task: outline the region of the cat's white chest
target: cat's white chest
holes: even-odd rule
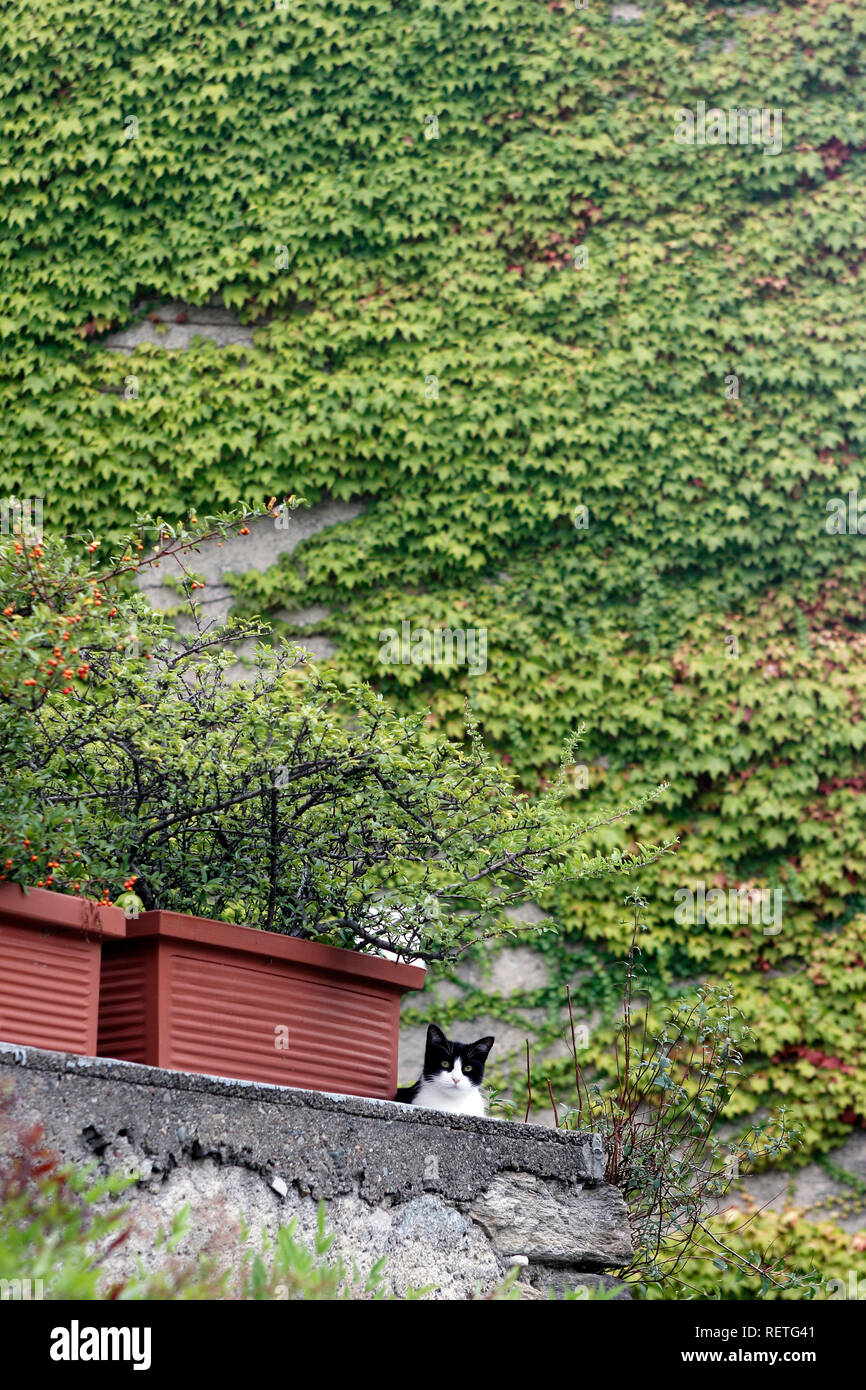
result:
[[[413,1102],[414,1105],[450,1113],[474,1115],[483,1117],[486,1113],[485,1099],[480,1088],[474,1087],[470,1090],[462,1091],[455,1090],[451,1095],[440,1086],[423,1080]]]

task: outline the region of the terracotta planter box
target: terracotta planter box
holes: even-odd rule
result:
[[[403,992],[424,987],[425,969],[285,936],[167,911],[154,911],[127,922],[126,940],[107,943],[103,947],[98,1046],[99,1055],[179,1070],[385,1099],[393,1098],[397,1083],[399,1005]]]
[[[0,884],[0,1041],[96,1056],[101,941],[125,936],[125,921],[122,909],[44,889],[30,889],[25,893],[18,885]]]

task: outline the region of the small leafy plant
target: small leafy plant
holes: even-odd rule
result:
[[[721,1272],[732,1268],[757,1283],[760,1294],[792,1287],[811,1289],[818,1278],[788,1271],[772,1250],[754,1250],[729,1238],[750,1224],[747,1216],[736,1230],[714,1218],[719,1204],[740,1172],[775,1159],[796,1145],[799,1132],[788,1124],[783,1112],[751,1127],[725,1147],[717,1130],[733,1093],[742,1059],[741,1045],[750,1035],[729,986],[701,986],[692,1002],[682,1002],[670,1009],[658,1028],[651,1026],[651,999],[637,990],[639,943],[646,901],[635,892],[627,900],[632,906],[632,935],[626,961],[621,1018],[615,1040],[612,1084],[586,1078],[579,1063],[570,993],[568,998],[576,1097],[571,1105],[559,1105],[551,1092],[556,1125],[569,1129],[589,1130],[603,1135],[607,1151],[606,1181],[619,1188],[628,1204],[635,1256],[622,1276],[645,1285],[675,1284],[687,1290],[683,1269],[705,1259]]]
[[[107,1296],[100,1292],[101,1264],[108,1255],[128,1238],[129,1232],[125,1209],[106,1209],[104,1199],[118,1196],[130,1181],[120,1177],[94,1178],[94,1165],[84,1168],[61,1165],[57,1156],[46,1147],[39,1125],[11,1135],[4,1113],[10,1108],[10,1098],[0,1096],[0,1207],[0,1280],[4,1289],[24,1280],[45,1297],[62,1300],[84,1300]]]

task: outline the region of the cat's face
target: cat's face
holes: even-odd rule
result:
[[[480,1086],[483,1080],[486,1061],[495,1039],[490,1035],[472,1043],[451,1042],[434,1023],[428,1028],[423,1076],[424,1080],[447,1098],[455,1100]]]

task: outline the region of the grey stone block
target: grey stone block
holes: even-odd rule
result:
[[[475,988],[508,996],[516,992],[527,992],[546,987],[550,981],[545,959],[530,946],[505,946],[488,957],[489,966],[483,970],[478,962],[472,961],[459,970],[460,977]],[[533,921],[532,917],[525,917],[517,920]],[[507,913],[511,917],[515,910]],[[531,905],[527,905],[527,913]]]
[[[747,1211],[750,1202],[774,1211],[782,1211],[788,1204],[815,1220],[830,1220],[851,1235],[866,1229],[866,1208],[853,1187],[833,1177],[818,1163],[810,1163],[792,1172],[774,1171],[744,1176],[732,1186],[731,1193],[715,1204],[716,1211],[736,1206]],[[827,1155],[830,1162],[866,1182],[866,1133],[855,1130],[844,1144]],[[850,1203],[854,1209],[849,1211],[844,1208]]]
[[[611,21],[617,23],[637,22],[643,19],[645,11],[641,6],[633,3],[613,3],[611,7]]]
[[[197,336],[208,339],[223,347],[233,345],[251,346],[253,342],[253,327],[242,325],[233,311],[220,304],[198,307],[175,301],[152,306],[138,305],[133,318],[146,313],[154,317],[143,317],[126,327],[114,331],[103,340],[103,346],[108,350],[130,354],[143,343],[150,343],[168,350],[186,350]]]
[[[583,1187],[578,1183],[550,1180],[525,1172],[499,1172],[470,1209],[472,1217],[483,1226],[495,1248],[504,1255],[525,1254],[531,1263],[597,1269],[628,1264],[634,1253],[630,1242],[626,1206],[618,1190],[605,1184]]]
[[[307,626],[324,622],[330,614],[332,609],[320,603],[314,603],[304,608],[293,611],[282,609],[277,611],[274,618],[296,626]]]
[[[562,1298],[566,1293],[581,1292],[588,1298],[590,1293],[604,1291],[612,1294],[612,1299],[616,1301],[629,1301],[633,1298],[631,1288],[622,1280],[610,1275],[586,1273],[560,1267],[540,1264],[530,1264],[526,1277],[531,1287],[543,1294],[553,1293],[556,1298]]]
[[[248,536],[230,535],[220,544],[218,539],[210,540],[183,555],[183,565],[170,559],[140,571],[136,582],[153,607],[164,611],[182,608],[185,601],[165,579],[182,580],[185,569],[203,578],[206,587],[194,595],[204,626],[225,623],[233,605],[233,593],[225,580],[226,574],[243,574],[251,570],[265,571],[283,555],[290,555],[301,542],[332,526],[352,520],[362,514],[364,507],[362,502],[328,501],[287,514],[283,525],[278,525],[276,518],[264,517],[250,523]],[[333,641],[324,634],[297,637],[297,645],[308,651],[312,660],[326,660],[337,651]],[[313,605],[292,615],[284,611],[280,616],[300,624],[321,622],[329,612],[321,605]],[[196,629],[191,614],[180,611],[172,620],[179,633],[192,634]],[[240,660],[226,671],[229,681],[249,679],[250,669]],[[255,642],[239,643],[231,646],[240,659],[252,656]]]

